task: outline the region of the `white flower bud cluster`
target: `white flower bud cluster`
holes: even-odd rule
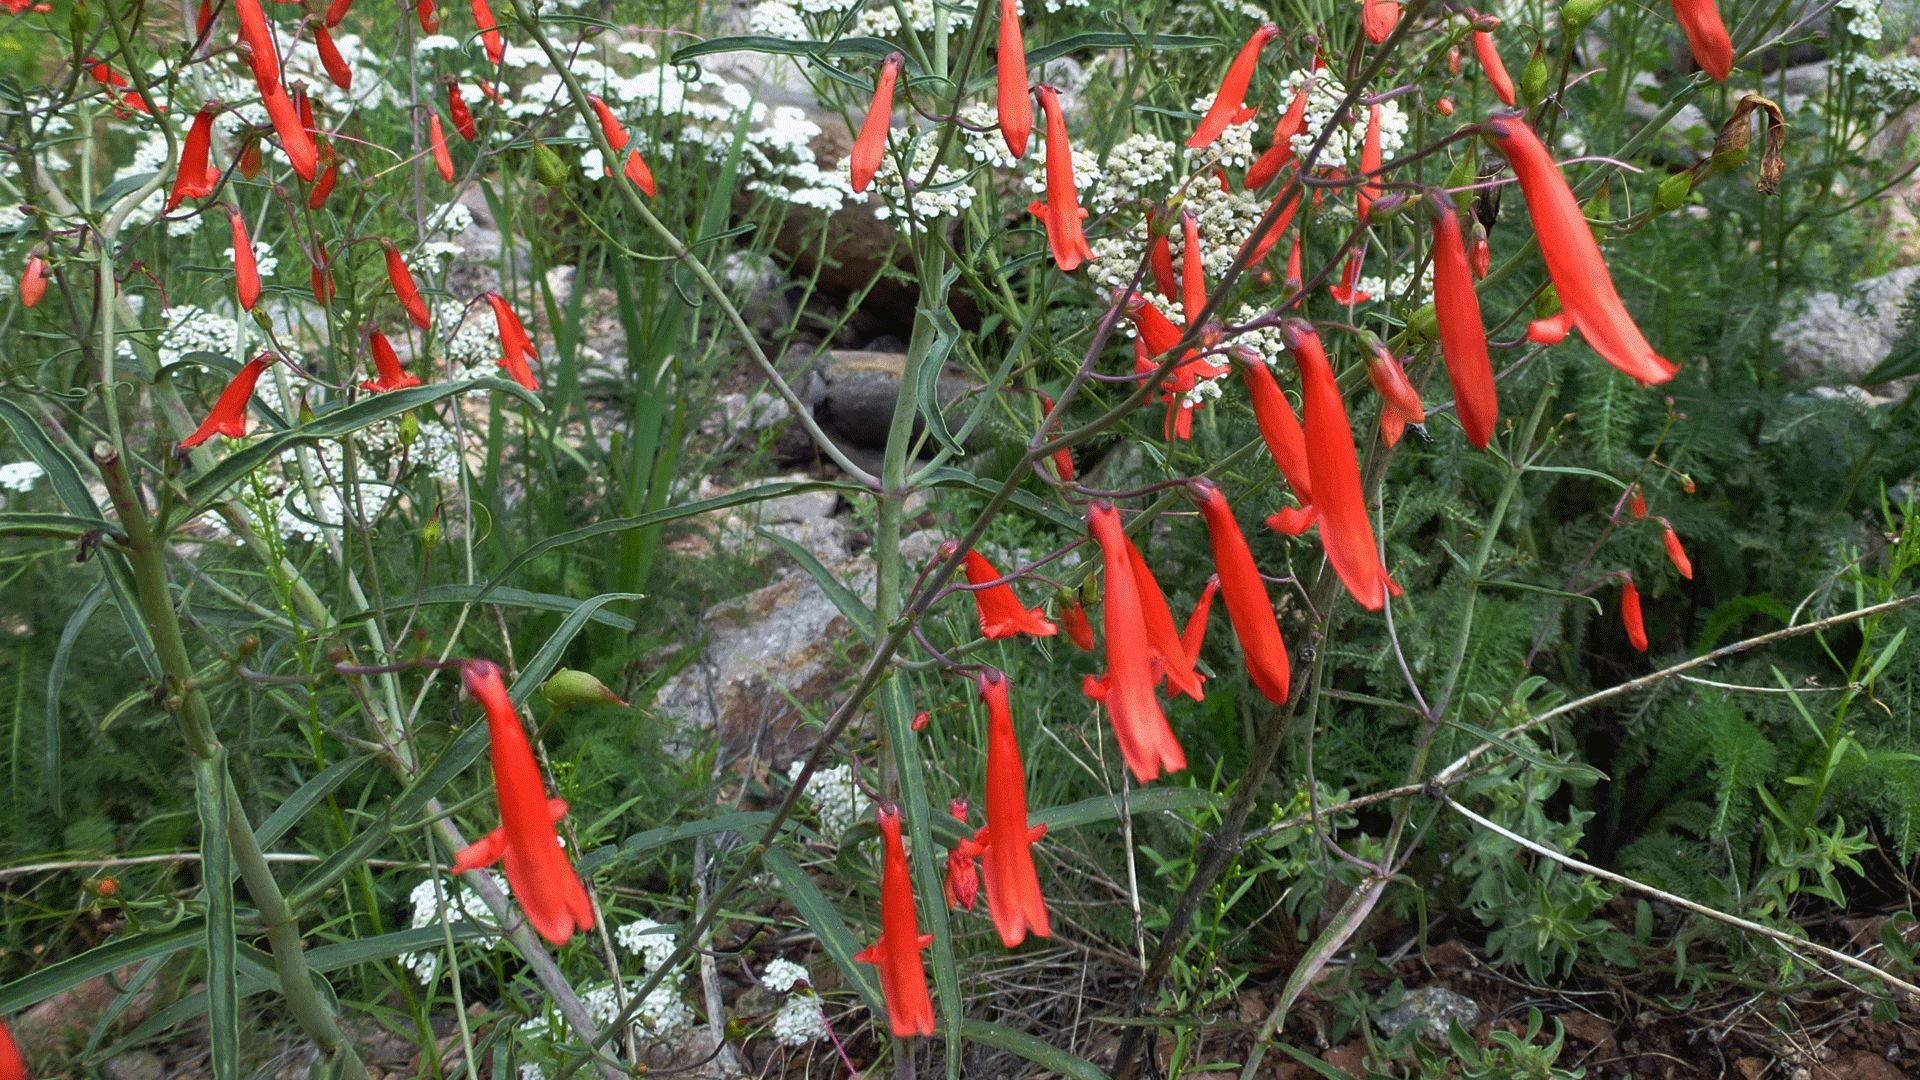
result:
[[[835,840],[870,809],[870,802],[854,783],[851,765],[842,765],[817,771],[806,789],[819,820],[822,834]],[[795,762],[789,769],[788,778],[796,781],[803,767],[804,762]]]
[[[786,1046],[798,1046],[827,1036],[828,1030],[818,996],[808,987],[799,984],[811,982],[805,966],[783,959],[775,959],[762,971],[761,982],[769,992],[789,994],[770,1022],[770,1031],[776,1042]]]
[[[1847,32],[1867,41],[1879,41],[1884,32],[1879,4],[1874,0],[1837,0],[1835,8],[1850,15],[1845,24]]]
[[[677,935],[666,925],[651,919],[643,918],[622,925],[614,933],[615,941],[627,952],[638,955],[645,970],[650,974],[666,963],[677,947]]]
[[[1311,148],[1346,96],[1347,90],[1325,70],[1315,73],[1296,69],[1283,78],[1281,95],[1289,104],[1301,85],[1311,76],[1314,82],[1307,103],[1304,130],[1290,139],[1296,154],[1303,154]],[[1356,104],[1351,111],[1352,126],[1338,125],[1316,162],[1321,166],[1344,169],[1357,166],[1366,133],[1367,108]],[[1403,145],[1409,129],[1409,121],[1396,98],[1382,104],[1380,129],[1383,160],[1392,158]]]
[[[433,879],[429,878],[416,885],[410,894],[413,909],[410,925],[411,929],[422,929],[456,918],[489,927],[494,925],[491,912],[477,894],[464,886],[458,878]],[[441,952],[436,950],[402,954],[398,959],[424,986],[431,987],[437,982]],[[498,947],[502,939],[494,936],[477,940],[473,943],[484,950]],[[507,883],[497,875],[489,874],[496,886],[510,894]]]

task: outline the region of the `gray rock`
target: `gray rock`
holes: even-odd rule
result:
[[[884,448],[900,391],[905,354],[836,350],[816,356],[816,370],[820,383],[814,417],[838,440],[873,449]],[[936,395],[943,406],[957,402],[972,385],[962,369],[949,364],[940,377]]]
[[[1378,1024],[1390,1037],[1409,1027],[1419,1025],[1422,1036],[1444,1039],[1452,1021],[1458,1020],[1463,1029],[1470,1030],[1479,1019],[1481,1009],[1473,1000],[1444,987],[1428,986],[1408,991],[1399,1004],[1379,1017]]]
[[[158,1056],[143,1050],[133,1050],[118,1055],[106,1062],[104,1070],[107,1080],[160,1080],[165,1071],[164,1064]]]
[[[1906,294],[1920,276],[1920,266],[1903,268],[1856,284],[1848,296],[1822,291],[1808,296],[1799,315],[1776,330],[1774,335],[1783,352],[1779,372],[1788,379],[1837,378],[1854,384],[1888,356],[1899,331],[1898,320]]]

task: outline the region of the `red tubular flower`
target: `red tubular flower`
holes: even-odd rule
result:
[[[1674,530],[1668,520],[1660,519],[1663,530],[1663,541],[1668,557],[1682,577],[1689,579],[1693,577],[1691,562]]]
[[[1125,314],[1134,324],[1149,357],[1157,358],[1162,357],[1176,346],[1183,334],[1151,301],[1137,294],[1132,294],[1127,301]]]
[[[1479,303],[1463,244],[1458,219],[1450,200],[1442,199],[1434,203],[1433,250],[1435,313],[1442,349],[1455,394],[1459,420],[1471,444],[1482,450],[1488,445],[1497,420],[1498,402]]]
[[[339,170],[337,165],[328,165],[320,174],[309,195],[307,202],[309,209],[318,210],[324,206],[336,184]]]
[[[239,158],[239,168],[243,176],[249,180],[256,179],[262,167],[262,154],[258,139],[249,139],[242,151]]]
[[[997,61],[997,101],[999,126],[1007,146],[1015,158],[1023,158],[1032,127],[1032,116],[1029,85],[1017,0],[1001,0]]]
[[[0,1020],[0,1080],[28,1080],[28,1073],[23,1057],[4,1020]]]
[[[43,257],[36,254],[30,257],[23,271],[19,285],[19,296],[24,307],[31,308],[37,306],[44,296],[50,277],[47,265]]]
[[[1363,355],[1370,381],[1388,409],[1406,423],[1419,424],[1425,422],[1424,407],[1417,392],[1411,386],[1400,363],[1377,336],[1365,332],[1362,337]]]
[[[1304,281],[1301,237],[1296,231],[1291,247],[1287,267],[1287,275],[1282,287],[1289,294],[1297,294],[1302,290]]]
[[[1535,133],[1519,118],[1489,120],[1484,129],[1493,146],[1509,160],[1521,186],[1546,265],[1560,302],[1589,345],[1613,365],[1643,383],[1656,384],[1672,379],[1678,368],[1655,353],[1624,308],[1581,209],[1553,159]]]
[[[1206,304],[1206,295],[1200,238],[1196,218],[1188,211],[1182,214],[1184,245],[1182,259],[1181,292],[1184,319],[1187,327],[1192,327]]]
[[[1045,175],[1046,179],[1046,200],[1032,202],[1028,210],[1045,223],[1051,251],[1060,270],[1069,272],[1094,257],[1085,237],[1082,222],[1087,213],[1078,204],[1073,171],[1071,151],[1056,91],[1053,87],[1042,84],[1036,88],[1047,123]]]
[[[323,306],[329,306],[335,291],[330,269],[330,261],[325,251],[324,242],[316,238],[315,242],[316,256],[310,270],[310,286],[317,303]]]
[[[1626,575],[1621,596],[1621,614],[1624,627],[1631,643],[1637,651],[1645,652],[1649,648],[1643,622],[1640,599],[1637,589],[1630,575]]]
[[[507,850],[507,836],[504,827],[495,829],[456,853],[454,861],[449,868],[449,873],[458,874],[491,866],[501,861]],[[556,824],[563,819],[569,807],[566,801],[558,798],[549,798],[546,803],[549,820]]]
[[[1260,51],[1279,34],[1276,24],[1266,23],[1256,30],[1233,60],[1212,103],[1193,136],[1187,140],[1186,146],[1192,149],[1204,148],[1218,138],[1231,124],[1249,119],[1243,114],[1243,103]]]
[[[655,180],[650,170],[637,150],[630,150],[624,168],[624,174],[636,187],[651,198],[656,194]]]
[[[1330,564],[1354,598],[1367,610],[1379,610],[1384,604],[1386,591],[1398,595],[1401,589],[1390,579],[1379,558],[1361,484],[1351,425],[1332,371],[1317,336],[1310,325],[1297,321],[1289,323],[1290,349],[1300,369],[1307,453],[1315,487],[1315,507],[1323,545]]]
[[[1179,286],[1173,267],[1170,245],[1167,237],[1163,235],[1154,237],[1149,249],[1149,267],[1155,282],[1155,289],[1166,299],[1170,301],[1177,299]]]
[[[201,109],[196,115],[184,143],[173,189],[165,205],[165,212],[171,212],[186,198],[202,198],[212,193],[218,184],[219,172],[210,167],[208,159],[213,120],[219,109],[209,106]]]
[[[1508,106],[1514,106],[1516,99],[1514,85],[1506,70],[1489,31],[1475,30],[1473,34],[1475,51],[1490,87],[1501,102]]]
[[[430,35],[437,33],[440,26],[440,22],[434,0],[418,0],[415,6],[415,11],[423,33]]]
[[[949,850],[947,875],[943,884],[943,891],[949,908],[961,908],[971,911],[976,901],[979,883],[973,843],[962,840]],[[949,814],[965,826],[969,811],[969,801],[964,796],[950,801]]]
[[[1305,434],[1289,402],[1263,358],[1242,356],[1239,365],[1262,438],[1305,515],[1303,520],[1290,508],[1267,522],[1287,535],[1298,535],[1311,525],[1313,497]],[[1274,523],[1284,517],[1284,525]]]
[[[1203,477],[1188,481],[1188,495],[1195,500],[1207,525],[1217,570],[1234,632],[1242,647],[1251,681],[1272,704],[1285,704],[1290,684],[1290,663],[1270,599],[1249,548],[1226,499],[1214,482]]]
[[[256,259],[243,218],[237,209],[229,208],[229,212],[233,249],[233,259],[239,303],[243,310],[251,311],[259,298],[261,286]]]
[[[1064,447],[1053,452],[1051,458],[1058,480],[1063,483],[1072,483],[1075,478],[1075,469],[1071,451]],[[1044,393],[1038,393],[1043,407],[1043,420],[1052,415],[1054,408],[1054,401]],[[1045,427],[1050,429],[1058,425],[1048,422]]]
[[[1077,598],[1068,595],[1061,601],[1059,618],[1066,631],[1067,638],[1078,650],[1089,652],[1093,651],[1095,643],[1093,632],[1084,607]]]
[[[487,300],[495,315],[498,334],[502,342],[503,354],[497,365],[505,368],[516,383],[530,390],[538,390],[539,386],[530,370],[529,361],[537,360],[538,354],[519,319],[504,299],[495,293],[484,293],[483,298]]]
[[[303,181],[312,182],[315,178],[318,160],[318,152],[307,125],[303,123],[292,101],[281,88],[271,93],[263,93],[262,102],[294,171]]]
[[[1486,232],[1483,226],[1476,220],[1472,222],[1466,245],[1469,264],[1476,280],[1484,280],[1491,271],[1491,253]]]
[[[1243,248],[1251,247],[1251,251],[1244,264],[1250,266],[1264,258],[1288,227],[1299,205],[1301,194],[1297,189],[1290,200],[1265,232],[1249,236]],[[1269,213],[1287,193],[1284,188],[1269,207]]]
[[[1348,307],[1371,300],[1373,295],[1357,288],[1357,284],[1362,262],[1361,252],[1357,249],[1350,252],[1345,263],[1340,283],[1329,287],[1329,294],[1339,305]]]
[[[1018,946],[1030,932],[1039,937],[1050,936],[1049,919],[1034,867],[1030,846],[1047,832],[1044,824],[1029,828],[1024,770],[1009,708],[1009,681],[1003,673],[991,669],[978,676],[978,689],[990,715],[986,794],[986,827],[977,832],[968,848],[981,852],[990,912],[1001,940],[1008,949]]]
[[[1730,38],[1714,0],[1671,0],[1675,19],[1684,32],[1691,53],[1697,64],[1716,81],[1725,82],[1730,76],[1733,60]]]
[[[349,10],[352,0],[331,0],[324,13],[323,24],[330,29],[338,26]]]
[[[1204,677],[1195,672],[1183,634],[1176,628],[1165,596],[1137,547],[1122,534],[1130,564],[1132,581],[1138,600],[1140,621],[1144,628],[1148,647],[1152,658],[1154,680],[1166,677],[1170,690],[1184,693],[1195,700],[1202,700]]]
[[[331,34],[325,25],[314,26],[314,41],[324,69],[333,83],[341,89],[351,89],[352,73],[334,42]]]
[[[920,950],[931,943],[932,935],[919,935],[910,870],[901,837],[899,808],[884,804],[876,810],[876,821],[884,839],[881,883],[882,933],[874,945],[854,955],[856,961],[878,965],[892,1035],[901,1038],[936,1033],[933,1011]]]
[[[1359,217],[1364,221],[1374,200],[1379,197],[1378,174],[1382,164],[1381,129],[1382,105],[1374,104],[1369,109],[1360,165],[1362,175],[1368,182],[1361,185],[1357,191]]]
[[[96,81],[107,87],[123,87],[128,85],[126,78],[111,69],[109,65],[95,57],[88,57],[87,62],[90,73]]]
[[[1312,82],[1311,77],[1300,87],[1286,111],[1275,125],[1272,145],[1247,170],[1243,186],[1250,190],[1262,187],[1278,175],[1282,167],[1295,157],[1291,139],[1305,130],[1305,112],[1309,99]]]
[[[449,115],[457,132],[464,141],[473,142],[477,136],[477,129],[472,117],[471,112],[459,90],[458,83],[449,81],[447,85],[447,102]]]
[[[859,135],[854,145],[850,160],[852,188],[856,193],[864,192],[870,184],[882,161],[891,117],[893,92],[898,73],[904,61],[904,54],[896,52],[885,57],[876,84],[876,89]]]
[[[1369,41],[1375,44],[1383,43],[1392,33],[1400,17],[1402,5],[1391,0],[1362,0],[1362,16],[1364,33]]]
[[[608,144],[617,152],[625,148],[630,140],[630,136],[608,105],[600,97],[589,95],[588,100],[599,121]]]
[[[1051,636],[1057,634],[1057,627],[1042,617],[1042,608],[1025,608],[1014,593],[1011,584],[1004,583],[990,588],[971,591],[977,606],[983,636],[990,639],[1013,637],[1023,633],[1038,637]],[[970,584],[976,585],[997,580],[1002,576],[987,559],[976,551],[969,550],[966,557],[966,575]]]
[[[1572,312],[1564,310],[1545,319],[1533,320],[1529,322],[1526,338],[1532,343],[1551,345],[1560,343],[1574,326]]]
[[[1628,508],[1635,519],[1643,519],[1649,514],[1640,485],[1634,484],[1630,492],[1628,503]]]
[[[201,0],[196,9],[195,28],[196,38],[204,38],[214,19],[214,12],[211,0]]]
[[[1217,573],[1209,577],[1181,634],[1181,641],[1185,658],[1190,666],[1197,665],[1200,650],[1202,646],[1213,600],[1220,589],[1220,578]]]
[[[389,242],[382,239],[388,275],[393,292],[412,322],[422,329],[430,329],[431,318],[427,307],[399,250]]]
[[[486,713],[504,843],[502,858],[506,877],[530,924],[551,944],[564,945],[576,930],[591,930],[595,921],[591,901],[559,842],[551,818],[544,783],[516,709],[510,699],[499,667],[488,660],[469,660],[462,665],[462,681],[467,693],[481,704]]]
[[[1087,690],[1106,704],[1123,757],[1138,783],[1148,783],[1164,771],[1173,772],[1186,768],[1184,754],[1167,723],[1154,692],[1152,664],[1127,542],[1117,511],[1111,504],[1095,502],[1088,509],[1089,528],[1102,550],[1106,593],[1103,616],[1109,671],[1104,681],[1089,680]]]
[[[409,374],[401,367],[396,353],[386,336],[377,329],[370,332],[370,345],[379,378],[361,383],[361,388],[373,392],[384,392],[420,385],[422,380]]]
[[[454,167],[444,136],[443,126],[437,113],[429,113],[429,142],[436,169],[445,182],[452,183],[454,176]]]
[[[484,50],[490,64],[497,68],[503,63],[504,47],[502,36],[497,28],[493,14],[486,0],[470,0],[470,9],[481,34]]]
[[[276,44],[259,0],[235,0],[234,7],[238,23],[238,36],[243,47],[243,54],[255,77],[263,98],[270,97],[280,91],[280,69]]]
[[[216,434],[231,438],[244,437],[246,430],[247,409],[259,377],[274,360],[273,354],[263,353],[246,364],[221,393],[208,417],[198,429],[179,444],[181,449],[193,448]]]

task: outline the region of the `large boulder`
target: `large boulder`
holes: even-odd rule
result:
[[[1775,330],[1775,338],[1782,351],[1779,372],[1788,379],[1833,379],[1855,384],[1888,356],[1901,331],[1900,318],[1907,295],[1920,275],[1920,267],[1906,267],[1858,283],[1846,293],[1816,292],[1806,298],[1798,315]]]

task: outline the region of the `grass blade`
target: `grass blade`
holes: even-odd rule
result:
[[[780,848],[772,847],[763,856],[763,864],[780,880],[783,892],[796,907],[851,986],[875,1018],[887,1016],[884,1003],[865,966],[852,959],[860,948],[838,911],[819,890],[801,867]]]
[[[535,688],[544,682],[574,638],[599,608],[614,601],[641,599],[638,593],[604,593],[582,602],[573,610],[533,657],[523,666],[509,691],[509,696],[516,705],[522,704]]]

